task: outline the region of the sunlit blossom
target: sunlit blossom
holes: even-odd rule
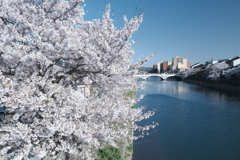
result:
[[[123,139],[138,139],[129,134],[129,128],[144,130],[152,129],[158,124],[152,124],[142,127],[132,123],[148,118],[155,113],[151,111],[144,113],[144,107],[132,108],[133,105],[144,97],[134,98],[127,97],[128,91],[136,91],[142,84],[137,84],[133,76],[141,65],[151,57],[146,58],[135,64],[131,64],[131,56],[134,52],[131,45],[134,43],[131,39],[132,34],[137,30],[143,19],[143,15],[128,20],[124,18],[125,26],[118,31],[114,26],[113,21],[110,17],[110,5],[108,5],[102,19],[98,19],[91,21],[84,21],[84,11],[83,0],[60,1],[44,0],[40,1],[34,0],[2,0],[0,4],[0,87],[0,100],[6,107],[6,115],[0,124],[0,145],[5,145],[0,151],[0,159],[5,156],[8,151],[14,148],[13,157],[17,159],[28,159],[29,153],[43,159],[47,156],[56,157],[62,152],[69,153],[79,156],[83,159],[94,159],[96,153],[92,151],[102,147],[106,144],[116,146],[116,141]],[[91,89],[91,96],[87,98],[79,88],[80,85],[88,85]]]

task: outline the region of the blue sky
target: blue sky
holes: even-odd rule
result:
[[[104,12],[106,4],[110,3],[111,5],[112,17],[117,28],[120,28],[124,26],[123,15],[126,15],[128,19],[144,11],[144,19],[138,31],[134,34],[132,39],[136,39],[136,43],[132,46],[135,53],[133,57],[133,62],[137,62],[141,56],[147,56],[154,53],[154,57],[142,66],[150,67],[158,62],[172,59],[172,57],[179,56],[188,59],[193,64],[199,62],[203,63],[211,58],[220,59],[231,58],[240,55],[240,0],[85,0],[86,7],[85,8],[86,13],[85,18],[87,20],[101,18],[103,12]]]

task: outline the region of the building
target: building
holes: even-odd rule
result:
[[[185,69],[190,67],[190,61],[188,61],[188,60],[181,57],[177,57],[179,56],[172,58],[172,68],[174,69],[178,69],[179,71],[183,71]]]
[[[228,64],[232,67],[234,67],[240,64],[240,56],[237,56],[225,62]]]
[[[232,59],[222,59],[217,61],[219,62],[217,63],[220,63],[224,61],[226,62]]]
[[[161,63],[159,61],[157,64],[157,68],[160,73],[161,71]]]
[[[190,68],[190,61],[187,61],[187,68]]]
[[[177,57],[172,58],[172,64],[174,68],[177,68],[179,63],[183,63],[183,58],[177,56]]]
[[[199,66],[200,64],[201,66],[200,62],[199,62],[195,64],[190,67],[191,68],[195,68]]]
[[[213,58],[209,59],[211,60],[205,62],[205,66],[213,65],[214,64],[219,62]]]
[[[153,68],[157,68],[161,73],[166,72],[172,70],[179,69],[177,70],[181,71],[187,68],[190,68],[190,61],[186,61],[188,60],[180,57],[176,57],[172,58],[172,61],[164,61],[160,63],[159,61],[157,64],[153,65]]]
[[[156,67],[157,67],[158,71],[160,72],[164,72],[168,71],[168,66],[172,65],[172,61],[164,61],[160,63],[159,61],[155,66],[154,64],[153,68]]]
[[[214,60],[212,61],[206,61],[205,64],[206,66],[216,64],[214,63],[218,63],[219,62]]]
[[[168,61],[165,61],[161,63],[161,71],[159,72],[166,72],[168,67]]]
[[[201,68],[205,66],[206,65],[204,65],[199,62],[195,64],[190,67],[191,68]]]

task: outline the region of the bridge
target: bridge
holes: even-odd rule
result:
[[[145,80],[150,77],[159,77],[163,80],[165,80],[170,77],[177,77],[182,79],[184,77],[180,74],[164,73],[156,74],[158,73],[149,73],[145,74],[140,74],[134,75],[134,78],[139,79],[137,78],[141,78]]]

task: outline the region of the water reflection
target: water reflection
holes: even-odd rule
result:
[[[195,85],[177,81],[155,81],[153,78],[144,84],[143,89],[139,90],[137,94],[146,94],[145,98],[136,105],[138,106],[146,106],[148,110],[156,109],[156,114],[148,120],[139,123],[140,126],[154,121],[160,124],[150,135],[138,140],[134,142],[134,160],[155,160],[176,159],[180,160],[191,159],[240,159],[240,107],[239,94],[231,92],[226,92],[214,89],[206,88]],[[144,144],[139,143],[144,142]]]
[[[185,83],[181,81],[159,81],[159,78],[155,77],[150,77],[147,82],[149,84],[143,87],[145,91],[141,90],[147,94],[162,94],[171,96],[186,100],[194,101],[194,100],[198,101],[207,97],[209,98],[206,98],[211,100],[207,102],[209,102],[215,104],[221,104],[225,101],[234,101],[240,104],[240,100],[239,102],[238,98],[240,95],[240,93],[227,91],[217,89],[213,88],[209,88],[198,86],[199,85]],[[189,92],[192,91],[194,92]]]

